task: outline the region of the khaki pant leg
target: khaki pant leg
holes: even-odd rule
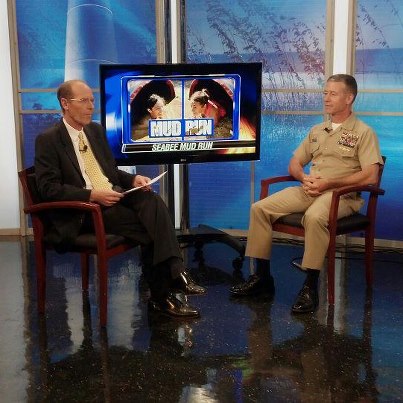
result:
[[[248,236],[245,255],[251,257],[265,259],[269,259],[271,255],[272,233],[272,223],[282,216],[292,213],[299,212],[303,212],[312,204],[312,199],[304,193],[301,186],[287,188],[271,195],[264,199],[252,204],[250,212],[250,223],[248,232]]]
[[[313,203],[306,211],[302,221],[305,229],[305,248],[302,263],[302,267],[319,270],[322,269],[324,260],[326,255],[329,243],[329,236],[328,223],[329,213],[332,195],[332,192],[327,192],[322,195],[315,198]],[[346,217],[358,211],[363,206],[363,200],[359,198],[344,197],[340,199],[338,214],[338,218]]]

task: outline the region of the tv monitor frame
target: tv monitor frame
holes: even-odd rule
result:
[[[100,64],[100,75],[101,122],[106,131],[107,138],[118,165],[140,165],[181,164],[209,162],[258,160],[260,155],[262,63],[248,63],[149,64]],[[163,118],[152,115],[152,104],[160,99],[155,94],[163,99],[161,108],[164,112]],[[203,114],[191,108],[200,100],[200,95],[207,95],[208,100]]]

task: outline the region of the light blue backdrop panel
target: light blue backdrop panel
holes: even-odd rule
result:
[[[68,5],[70,4],[70,14],[75,9],[103,9],[108,18],[102,18],[94,12],[86,14],[82,13],[88,19],[84,21],[73,21],[72,25],[82,29],[75,32],[75,40],[69,46],[76,46],[85,42],[86,46],[81,45],[83,56],[96,57],[101,63],[109,60],[102,60],[103,54],[110,55],[112,48],[116,55],[116,63],[144,63],[156,61],[155,2],[147,0],[121,0],[117,1],[109,0],[77,0],[73,1],[59,0],[44,0],[40,1],[16,0],[16,8],[21,88],[55,88],[64,80],[65,70],[66,41],[67,19]],[[101,44],[98,39],[106,21],[112,24],[114,35],[114,42],[110,41],[106,37]],[[91,49],[85,49],[92,44]]]
[[[207,62],[232,61],[264,61],[263,90],[290,88],[305,89],[321,89],[324,82],[324,49],[326,0],[315,0],[308,3],[304,0],[284,1],[271,0],[263,1],[224,0],[219,2],[187,0],[186,4],[187,26],[187,60]],[[16,0],[20,79],[20,87],[25,90],[55,88],[65,79],[66,31],[68,2],[64,0],[50,0],[37,2]],[[402,89],[403,52],[401,43],[403,3],[384,0],[358,1],[356,75],[361,89]],[[228,169],[218,164],[195,165],[190,168],[191,186],[191,224],[201,222],[223,228],[247,228],[250,197],[250,163],[231,163]],[[112,12],[115,41],[112,45],[118,63],[148,63],[156,61],[155,13],[154,2],[125,0],[115,1],[77,0],[69,3],[79,5],[99,3],[106,4]],[[384,184],[387,193],[380,203],[380,212],[393,212],[394,218],[392,225],[384,219],[378,224],[377,238],[402,240],[402,194],[398,182],[402,177],[403,167],[401,155],[403,146],[401,117],[381,116],[377,117],[363,116],[364,120],[375,128],[379,136],[382,151],[388,158]],[[304,118],[295,114],[283,119],[277,115],[264,115],[262,122],[262,160],[256,163],[255,179],[258,187],[260,178],[283,172],[284,164],[310,124],[310,120],[316,121],[322,117]],[[262,101],[265,111],[320,111],[321,103],[313,96],[303,92],[284,93],[273,91],[264,93]],[[401,94],[384,92],[379,94],[367,92],[358,98],[356,106],[357,112],[402,112]],[[39,113],[23,118],[25,163],[32,163],[34,137],[59,116]],[[57,107],[54,93],[35,92],[22,95],[23,110],[40,110]],[[92,34],[95,19],[81,32],[76,33],[77,42],[83,37],[96,41]],[[212,202],[226,198],[223,211]],[[282,137],[286,133],[290,134],[288,140]],[[208,179],[214,179],[215,186]]]
[[[104,0],[46,0],[38,1],[16,0],[16,8],[20,80],[20,88],[33,91],[22,94],[22,110],[39,110],[60,109],[54,92],[39,92],[34,89],[54,89],[65,80],[65,76],[70,72],[69,78],[86,79],[95,89],[99,87],[98,64],[111,62],[124,63],[156,63],[155,2],[147,0],[122,0],[118,1]],[[59,114],[37,114],[23,116],[25,167],[33,164],[34,143],[36,135],[61,118]],[[68,46],[66,43],[68,19],[68,11],[69,17],[70,40]],[[66,69],[66,54],[70,55],[70,64]],[[96,106],[99,107],[99,97],[96,92]],[[93,119],[99,121],[99,113]],[[108,31],[103,30],[108,25]],[[92,64],[86,64],[89,59]]]
[[[264,61],[263,90],[291,88],[304,89],[321,89],[324,83],[325,2],[284,1],[257,1],[252,3],[239,0],[218,2],[187,2],[188,61]],[[357,113],[363,112],[380,113],[402,113],[402,92],[392,93],[387,90],[403,90],[403,70],[402,25],[403,3],[389,0],[363,0],[358,2],[357,29],[356,77],[361,91],[355,105]],[[361,115],[362,119],[372,126],[378,134],[382,153],[388,157],[383,184],[387,193],[380,201],[376,238],[402,240],[403,211],[402,192],[400,186],[403,171],[402,152],[403,145],[401,117]],[[321,122],[321,116],[305,117],[292,114],[288,116],[275,115],[271,117],[264,116],[262,122],[262,160],[256,163],[255,178],[255,199],[258,195],[261,178],[283,173],[286,169],[286,162],[294,149],[312,124]],[[302,92],[287,93],[266,91],[263,95],[263,111],[321,111],[321,98]],[[223,211],[221,223],[216,213],[203,207],[204,199],[198,199],[196,194],[191,193],[192,219],[198,219],[196,211],[203,211],[204,223],[211,218],[217,226],[227,227],[231,215],[234,228],[243,228],[247,220],[243,206],[233,203],[233,212]],[[227,188],[226,197],[244,201],[243,192],[248,193],[249,188],[239,189],[234,180],[228,179],[229,173],[211,166],[211,175],[206,167],[203,174],[207,177],[216,177],[218,182],[234,183],[233,187]],[[246,168],[240,165],[231,167],[231,177],[245,177],[241,171]],[[206,192],[221,201],[222,193],[217,187],[209,186]],[[384,219],[393,213],[393,223]],[[284,139],[284,133],[288,133],[288,140]],[[373,93],[374,89],[382,92]]]
[[[376,233],[376,237],[381,239],[402,240],[403,216],[403,205],[402,201],[403,195],[402,189],[403,177],[403,166],[402,162],[403,150],[403,143],[402,139],[403,127],[403,116],[398,117],[380,116],[358,116],[372,127],[377,133],[380,140],[381,153],[387,157],[385,168],[382,181],[382,187],[387,191],[379,200]]]
[[[250,166],[250,162],[233,162],[229,163],[215,163],[195,164],[191,166],[189,177],[190,205],[190,221],[192,225],[203,224],[207,224],[219,228],[236,229],[247,228],[250,202],[250,185],[251,181]]]
[[[355,109],[357,113],[366,112],[403,113],[403,27],[402,23],[403,13],[403,2],[386,0],[358,0],[357,7],[356,75],[359,87],[362,91],[356,102]],[[362,115],[362,119],[374,128],[378,135],[382,154],[387,157],[387,161],[382,186],[386,191],[385,196],[380,199],[376,237],[382,239],[403,240],[403,192],[401,187],[403,176],[403,116],[366,116]],[[374,89],[380,92],[374,94]]]
[[[320,90],[324,82],[324,53],[326,0],[316,0],[309,2],[308,8],[306,1],[260,1],[226,0],[218,2],[188,0],[186,4],[187,28],[187,60],[194,62],[240,62],[263,61],[263,86],[262,107],[264,112],[309,110],[320,112],[322,108],[321,96],[299,90],[312,89]],[[251,192],[251,163],[242,163],[193,165],[190,170],[190,217],[192,225],[203,223],[222,228],[247,229],[249,220],[249,209],[253,192]],[[286,172],[289,158],[294,149],[308,129],[311,123],[322,119],[322,115],[308,118],[294,115],[267,115],[262,116],[261,143],[261,160],[255,163],[255,199],[259,196],[260,178]],[[275,90],[280,88],[290,88],[297,89],[292,93],[282,93]]]
[[[307,2],[303,0],[256,0],[252,1],[238,0],[204,1],[186,0],[187,32],[187,60],[209,62],[225,60],[244,61],[259,60],[264,62],[264,71],[275,73],[265,77],[264,87],[271,88],[305,88],[309,85],[320,89],[323,82],[324,62],[323,56],[325,39],[326,0],[311,0]]]

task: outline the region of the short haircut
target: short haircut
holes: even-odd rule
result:
[[[356,80],[353,76],[346,74],[336,74],[331,76],[330,76],[327,81],[339,82],[343,82],[346,86],[348,90],[348,91],[352,93],[354,97],[353,102],[354,102],[358,92],[358,88]]]
[[[86,85],[88,84],[85,81],[77,79],[72,79],[74,80],[69,80],[64,82],[58,87],[57,92],[57,98],[62,109],[63,111],[63,107],[61,101],[62,98],[69,99],[73,97],[73,94],[72,87],[74,83],[80,82]]]

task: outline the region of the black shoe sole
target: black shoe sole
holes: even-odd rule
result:
[[[199,313],[192,315],[181,315],[172,313],[165,310],[162,310],[149,305],[148,308],[148,312],[157,315],[162,315],[162,316],[171,318],[176,319],[184,319],[182,320],[191,319],[196,319],[201,317],[200,313]]]
[[[294,314],[298,315],[311,313],[315,313],[318,308],[318,306],[314,307],[308,310],[309,309],[305,310],[297,310],[291,309],[291,313]]]
[[[234,303],[247,304],[247,305],[251,303],[268,303],[273,301],[275,296],[274,294],[267,293],[265,294],[261,294],[249,296],[239,296],[231,295],[229,296],[229,300]]]
[[[190,293],[186,292],[183,290],[179,288],[172,288],[171,291],[175,293],[180,292],[186,295],[187,296],[203,296],[207,295],[207,289],[205,292],[201,293]]]
[[[153,314],[161,315],[162,316],[173,319],[178,320],[188,320],[197,319],[201,317],[201,315],[199,314],[193,316],[185,315],[177,315],[173,314],[163,311],[153,311]]]
[[[245,294],[233,292],[230,289],[230,297],[237,298],[247,298],[270,297],[274,297],[274,293],[275,294],[273,291],[265,290],[256,291],[252,293],[245,293]]]

